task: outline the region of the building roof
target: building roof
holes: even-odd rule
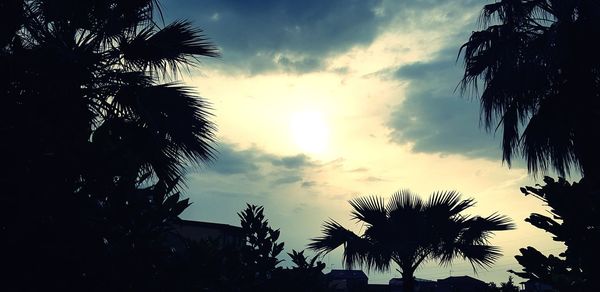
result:
[[[176,225],[183,226],[201,227],[206,228],[215,229],[227,231],[234,233],[239,233],[243,232],[241,227],[218,223],[206,222],[187,220],[180,220]]]
[[[368,278],[366,274],[361,270],[331,270],[331,272],[327,273],[326,276],[330,279],[357,279],[368,280]]]
[[[459,283],[463,284],[480,284],[487,285],[486,283],[478,279],[468,276],[452,276],[447,278],[438,280],[437,279],[438,283],[451,284]]]
[[[402,284],[403,280],[402,278],[393,278],[389,280],[389,285]],[[436,281],[426,279],[416,278],[415,277],[415,282],[420,283],[435,283]]]

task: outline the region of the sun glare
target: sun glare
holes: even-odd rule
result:
[[[304,111],[302,112],[297,112],[291,115],[290,126],[290,134],[295,144],[299,147],[301,151],[309,153],[320,154],[324,153],[327,149],[329,140],[329,130],[328,125],[322,113],[315,111]]]

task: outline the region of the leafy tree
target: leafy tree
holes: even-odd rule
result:
[[[81,288],[100,291],[115,290],[135,290],[156,291],[168,289],[174,284],[170,281],[168,270],[172,268],[173,256],[169,240],[172,225],[176,223],[181,212],[189,206],[188,199],[180,200],[180,194],[171,186],[160,182],[147,187],[117,183],[114,189],[106,192],[103,199],[93,197],[94,193],[89,192],[93,199],[82,202],[78,207],[89,213],[80,215],[77,219],[84,219],[83,227],[88,229],[78,231],[76,235],[84,238],[73,238],[74,242],[83,246],[72,247],[73,256],[82,258],[74,261],[79,264],[71,281],[80,281]],[[65,235],[65,239],[73,236]]]
[[[217,55],[216,49],[188,21],[178,21],[162,26],[155,22],[158,2],[153,0],[86,0],[78,1],[56,0],[11,0],[0,3],[0,17],[4,20],[0,32],[0,103],[0,134],[3,138],[0,148],[4,169],[0,181],[3,188],[0,198],[0,236],[0,256],[10,271],[3,276],[27,290],[160,290],[163,272],[170,259],[164,238],[172,223],[188,204],[176,191],[182,187],[180,178],[186,165],[211,159],[214,126],[210,121],[207,103],[195,95],[190,88],[171,81],[179,70],[196,63],[196,57]]]
[[[490,282],[486,285],[488,285],[488,287],[486,291],[491,292],[495,292],[499,291],[499,289],[497,285],[494,282]]]
[[[513,225],[507,217],[495,214],[485,217],[462,215],[463,211],[474,205],[473,199],[461,200],[457,192],[443,192],[435,193],[426,201],[406,191],[400,191],[392,196],[386,206],[383,198],[374,196],[354,199],[349,202],[353,209],[352,218],[366,225],[363,235],[357,235],[332,219],[324,224],[323,236],[312,239],[309,247],[321,253],[327,253],[343,245],[345,265],[349,268],[358,265],[381,271],[389,270],[392,261],[397,264],[402,275],[404,291],[414,291],[414,271],[425,261],[434,260],[446,265],[459,257],[471,262],[473,268],[491,266],[500,255],[499,248],[488,244],[488,240],[493,232],[512,229]]]
[[[273,273],[276,269],[277,264],[282,262],[276,258],[283,250],[284,246],[283,242],[277,243],[281,231],[272,229],[264,215],[264,207],[247,204],[247,208],[238,214],[241,221],[241,226],[245,237],[246,245],[243,246],[241,252],[243,268],[245,272],[243,276],[244,285],[249,285],[249,291],[268,290]]]
[[[323,271],[325,264],[316,260],[320,257],[317,255],[313,256],[310,261],[303,251],[298,252],[292,249],[292,253],[288,253],[293,262],[294,266],[290,268],[280,269],[276,270],[273,277],[274,287],[280,287],[276,291],[304,292],[321,291],[329,291],[325,279]]]
[[[557,181],[549,177],[544,177],[544,186],[526,187],[520,190],[526,195],[532,195],[546,203],[550,208],[550,216],[533,213],[525,220],[533,225],[552,234],[555,241],[563,242],[568,249],[557,257],[552,255],[546,256],[532,247],[521,248],[521,255],[515,257],[523,267],[523,272],[512,272],[519,276],[548,284],[562,291],[595,291],[600,289],[600,283],[596,277],[600,272],[597,263],[597,248],[600,244],[600,197],[597,189],[584,178],[578,183],[572,184],[561,178]]]
[[[319,270],[323,270],[325,268],[325,264],[319,261],[317,263],[318,255],[313,256],[313,257],[309,262],[303,251],[298,252],[292,249],[292,253],[288,253],[288,255],[292,260],[296,268],[303,270],[307,270],[315,268]]]
[[[186,240],[186,245],[182,252],[178,252],[172,265],[171,274],[169,275],[172,285],[168,290],[177,291],[214,291],[218,292],[233,291],[243,291],[242,272],[243,265],[241,259],[241,254],[238,247],[231,245],[224,245],[217,241],[205,240],[207,241],[198,241]]]
[[[296,291],[300,292],[317,291],[325,291],[326,287],[322,271],[326,266],[317,260],[317,255],[309,260],[302,251],[298,252],[294,250],[289,254],[295,266],[291,268],[276,267],[281,261],[276,258],[283,250],[284,243],[277,243],[279,231],[271,228],[264,216],[264,208],[248,204],[246,209],[239,213],[244,236],[246,241],[242,247],[235,245],[223,245],[216,241],[193,241],[187,240],[185,249],[176,256],[173,272],[171,276],[176,285],[170,289],[189,290],[218,291]]]
[[[506,282],[500,283],[500,291],[503,292],[519,292],[519,287],[514,284],[512,276],[509,276],[508,281]]]
[[[508,281],[506,282],[501,282],[499,287],[493,282],[488,283],[488,287],[485,291],[494,292],[516,292],[520,291],[518,286],[514,284],[512,276],[509,276]]]
[[[500,0],[484,6],[481,16],[482,30],[474,32],[460,50],[464,52],[465,72],[462,81],[463,92],[471,88],[476,90],[481,86],[481,118],[487,130],[502,128],[503,160],[510,164],[514,155],[522,154],[527,161],[529,171],[535,173],[552,168],[562,176],[574,166],[581,169],[585,176],[592,176],[597,180],[600,176],[600,133],[597,129],[600,118],[600,58],[598,54],[600,43],[591,41],[600,37],[600,5],[597,1],[583,0],[579,1],[563,0]]]

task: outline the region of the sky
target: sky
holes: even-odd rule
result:
[[[456,89],[463,72],[462,62],[457,57],[460,46],[478,26],[477,18],[486,1],[474,0],[441,1],[435,0],[388,1],[384,0],[260,0],[172,0],[163,2],[162,11],[166,20],[189,19],[221,50],[221,58],[203,60],[182,79],[212,105],[213,120],[217,127],[217,158],[213,163],[191,168],[186,177],[187,189],[184,194],[194,203],[181,215],[186,219],[240,225],[237,215],[247,203],[264,206],[271,226],[280,229],[286,252],[305,249],[311,239],[320,235],[323,222],[331,217],[359,234],[364,226],[350,219],[350,199],[366,195],[389,197],[398,190],[407,189],[425,198],[435,191],[454,190],[478,203],[466,213],[485,216],[497,212],[511,217],[517,226],[516,230],[497,233],[490,243],[500,246],[504,255],[490,268],[474,272],[469,263],[457,260],[450,266],[439,266],[434,262],[426,262],[416,273],[416,277],[435,280],[451,276],[466,275],[498,283],[508,280],[508,269],[521,269],[514,257],[522,247],[533,246],[545,253],[559,254],[563,246],[552,241],[549,235],[523,221],[532,212],[547,213],[541,201],[520,194],[519,187],[542,181],[529,175],[518,160],[510,169],[501,159],[499,133],[487,133],[480,126],[477,95],[463,95]],[[394,269],[387,273],[368,272],[369,283],[385,283],[400,274]],[[343,268],[340,248],[321,260],[327,264],[326,270]],[[282,266],[290,265],[289,257],[284,254]]]

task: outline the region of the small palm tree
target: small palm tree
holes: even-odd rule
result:
[[[386,205],[383,198],[375,196],[357,198],[348,202],[353,207],[352,218],[365,224],[365,230],[362,235],[358,235],[342,226],[334,220],[327,221],[324,225],[322,237],[313,238],[308,247],[321,253],[328,253],[343,245],[344,249],[344,262],[347,268],[351,268],[357,265],[380,271],[388,271],[392,262],[397,264],[402,277],[405,291],[414,291],[414,273],[421,263],[431,260],[436,260],[443,264],[449,264],[458,257],[470,261],[473,267],[489,267],[501,255],[499,248],[488,244],[488,240],[494,231],[510,230],[514,227],[509,218],[495,214],[484,218],[477,216],[473,217],[459,214],[475,204],[473,199],[461,200],[457,192],[436,192],[426,201],[404,190],[394,194]]]

